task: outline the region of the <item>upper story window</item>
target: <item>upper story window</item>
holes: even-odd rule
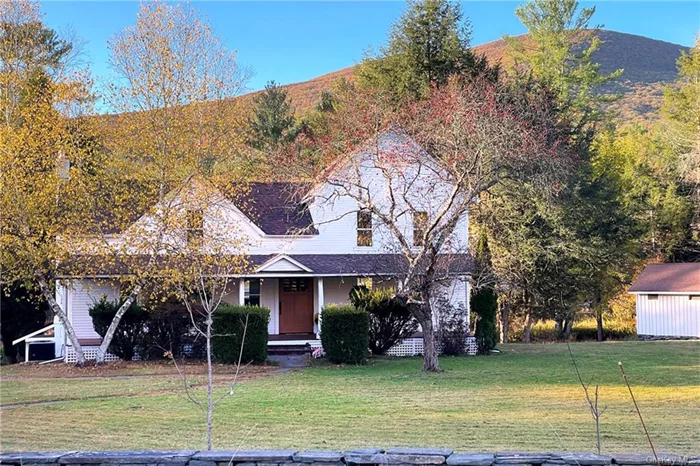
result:
[[[364,209],[357,212],[357,245],[360,246],[367,247],[372,246],[372,216],[370,211]]]
[[[187,245],[196,245],[199,241],[200,243],[203,236],[204,219],[203,212],[200,208],[196,210],[187,210],[187,223],[186,227],[187,235]]]
[[[421,246],[425,232],[428,222],[428,216],[427,212],[413,212],[413,246]]]

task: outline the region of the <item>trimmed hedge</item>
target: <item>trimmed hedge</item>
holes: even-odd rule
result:
[[[123,360],[130,361],[139,350],[146,328],[146,323],[150,317],[146,311],[134,302],[130,306],[122,317],[108,349],[111,352]],[[109,327],[121,304],[120,302],[107,301],[106,297],[102,297],[100,301],[94,304],[89,310],[95,331],[102,337],[104,337]]]
[[[219,363],[237,363],[240,355],[242,363],[262,363],[267,359],[269,309],[257,306],[238,306],[227,304],[222,304],[214,315],[213,332],[216,336],[212,338],[214,356]],[[241,343],[245,332],[245,339],[241,355]]]
[[[361,364],[366,362],[369,344],[369,332],[370,316],[366,311],[358,309],[351,305],[330,305],[323,309],[321,328],[321,339],[324,350],[329,360],[334,363]]]

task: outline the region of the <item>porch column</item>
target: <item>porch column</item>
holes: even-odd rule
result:
[[[324,284],[323,277],[317,277],[316,281],[317,295],[317,309],[316,311],[318,315],[317,334],[317,338],[320,338],[321,326],[322,311],[324,304],[325,299],[324,296]]]
[[[245,279],[240,277],[239,282],[239,287],[238,296],[239,304],[240,306],[244,306],[245,302]]]

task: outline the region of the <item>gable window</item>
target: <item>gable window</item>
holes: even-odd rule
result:
[[[419,246],[422,244],[423,238],[428,221],[428,216],[427,212],[418,211],[413,213],[413,246]]]
[[[367,247],[372,246],[372,216],[369,210],[364,209],[357,212],[357,245],[360,246]]]
[[[187,235],[187,245],[196,245],[201,242],[203,235],[203,229],[204,223],[203,212],[200,208],[196,210],[187,210],[187,223],[186,227]]]
[[[245,280],[244,285],[244,305],[249,306],[260,306],[260,279],[251,279],[249,280]]]

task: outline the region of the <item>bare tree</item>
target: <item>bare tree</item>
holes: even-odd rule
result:
[[[601,410],[598,405],[599,397],[599,385],[595,385],[594,393],[591,397],[589,390],[590,384],[585,384],[582,378],[569,343],[567,341],[567,346],[577,378],[583,390],[588,405],[595,424],[596,440],[596,445],[597,453],[601,454],[602,443],[600,431],[600,418],[604,412],[605,408]]]
[[[345,202],[344,215],[358,215],[358,224],[365,221],[371,234],[364,240],[358,236],[358,244],[366,240],[375,249],[393,253],[397,257],[396,274],[399,283],[397,295],[404,301],[422,327],[424,338],[424,371],[439,371],[432,305],[435,287],[466,273],[467,249],[467,212],[483,193],[508,178],[542,183],[552,179],[573,157],[568,145],[567,130],[562,124],[551,96],[539,88],[516,90],[484,78],[474,80],[452,79],[447,85],[433,90],[428,101],[399,111],[389,108],[374,94],[347,88],[332,122],[334,129],[328,138],[310,145],[311,149],[336,156],[317,174],[318,188],[312,195],[331,205],[335,202]],[[375,245],[374,234],[383,239]]]

